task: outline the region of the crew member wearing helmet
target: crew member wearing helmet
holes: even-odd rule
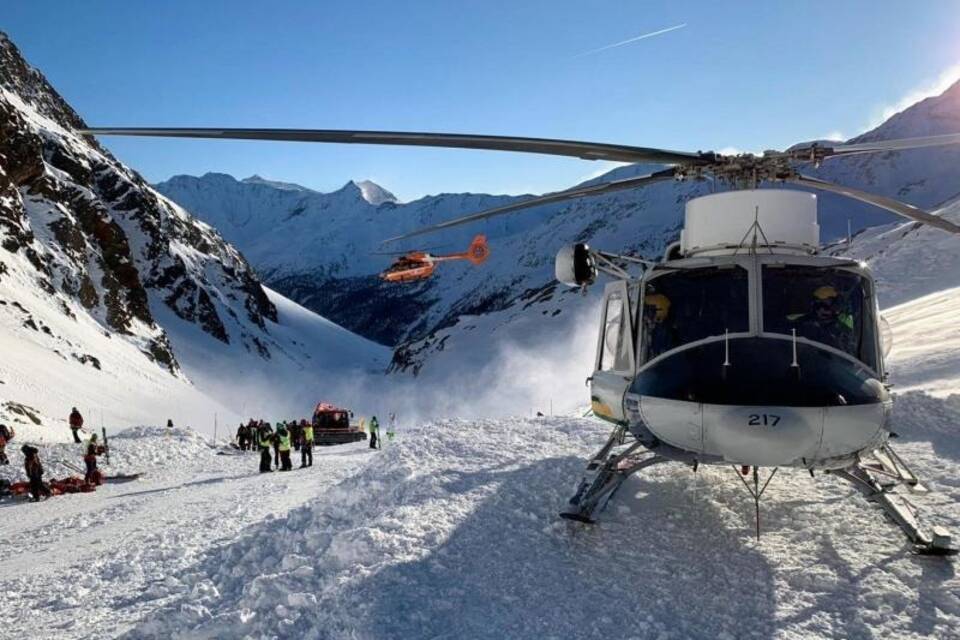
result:
[[[815,289],[812,293],[811,308],[810,312],[801,316],[798,323],[798,335],[829,345],[855,355],[854,350],[855,325],[854,317],[843,303],[837,289],[830,285],[824,285]]]
[[[648,360],[672,348],[673,342],[670,329],[667,325],[671,304],[669,299],[665,294],[653,292],[644,296],[643,324],[645,336],[644,341],[646,345],[645,359]]]

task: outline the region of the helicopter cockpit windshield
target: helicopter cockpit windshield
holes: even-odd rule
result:
[[[666,352],[687,344],[707,338],[749,331],[749,290],[747,269],[731,264],[722,266],[679,270],[655,277],[647,282],[644,291],[641,361],[647,362]]]
[[[797,336],[830,346],[851,355],[872,368],[877,369],[877,342],[873,300],[868,279],[853,271],[837,268],[795,265],[768,265],[763,266],[762,280],[763,310],[763,332],[791,335],[795,329]]]

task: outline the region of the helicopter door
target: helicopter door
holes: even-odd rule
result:
[[[593,411],[597,416],[613,422],[624,422],[623,397],[635,374],[633,317],[634,301],[632,305],[626,281],[617,281],[606,285],[595,366],[595,370],[591,379],[591,403]]]

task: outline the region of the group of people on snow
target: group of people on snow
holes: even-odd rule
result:
[[[292,470],[291,451],[299,451],[301,460],[300,469],[313,466],[314,424],[305,419],[285,421],[278,421],[275,426],[268,422],[251,418],[247,423],[240,423],[236,433],[236,446],[242,451],[259,451],[260,455],[259,471],[264,474],[275,470],[286,471]],[[370,448],[376,449],[382,448],[378,418],[374,415],[367,424]],[[394,436],[395,414],[391,414],[390,425],[387,435],[391,441]],[[360,418],[360,430],[364,431],[364,420]]]
[[[75,443],[83,444],[83,459],[85,466],[83,484],[98,485],[103,482],[98,467],[97,458],[107,452],[105,446],[99,443],[97,433],[92,433],[85,444],[79,433],[83,426],[83,418],[79,411],[74,407],[67,418]],[[32,501],[37,502],[52,495],[50,487],[42,480],[45,472],[40,456],[40,449],[30,444],[24,444],[20,450],[23,456],[24,470],[28,480],[29,490]],[[6,452],[6,446],[15,436],[14,428],[0,422],[0,464],[7,465],[11,462]]]
[[[242,451],[260,451],[259,472],[264,473],[275,470],[288,471],[293,470],[292,451],[300,452],[300,469],[313,466],[314,424],[306,419],[277,422],[275,426],[262,420],[250,419],[247,423],[239,425],[236,435],[237,444]],[[85,420],[77,408],[73,406],[67,420],[75,444],[83,444],[84,484],[99,485],[103,481],[98,466],[98,458],[107,452],[105,444],[100,443],[96,433],[91,433],[86,440],[81,438]],[[24,467],[28,480],[32,501],[38,501],[51,495],[50,487],[43,482],[44,469],[38,448],[26,443],[21,449],[24,457]],[[370,449],[380,449],[382,445],[379,421],[374,415],[367,424],[360,420],[360,430],[368,432]],[[0,465],[6,465],[10,462],[6,452],[6,446],[15,436],[13,428],[0,423]],[[390,414],[390,425],[386,434],[389,440],[393,440],[396,418],[395,414]],[[172,419],[166,423],[168,434],[174,429]]]
[[[285,422],[281,421],[277,422],[276,429],[268,422],[251,419],[248,423],[240,425],[237,431],[237,442],[241,450],[258,450],[260,454],[259,472],[264,473],[275,470],[288,471],[292,470],[291,450],[299,451],[301,458],[300,469],[313,466],[314,429],[312,424],[305,420]]]

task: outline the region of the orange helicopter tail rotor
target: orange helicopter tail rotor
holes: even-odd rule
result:
[[[464,257],[474,265],[479,265],[485,262],[489,256],[490,252],[485,235],[480,234],[476,236],[471,243],[467,251],[465,252]]]

